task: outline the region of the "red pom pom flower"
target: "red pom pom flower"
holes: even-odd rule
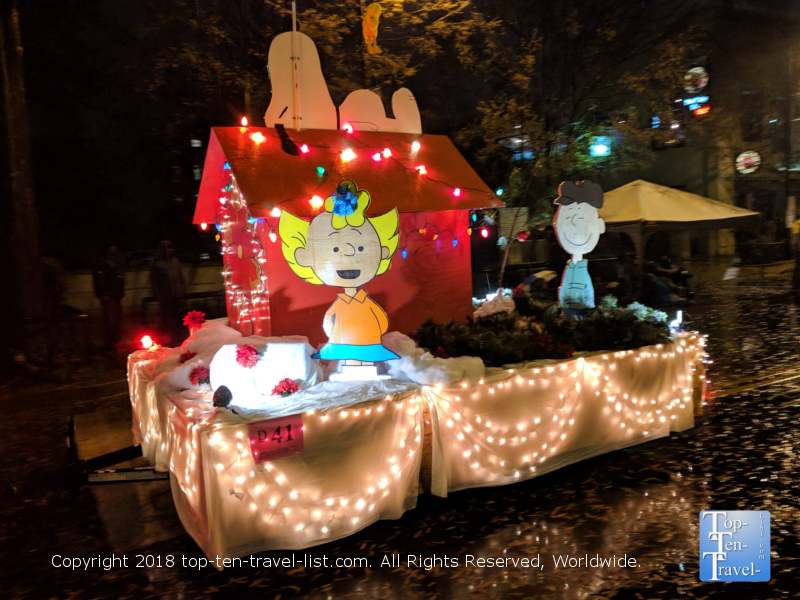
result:
[[[197,353],[190,351],[186,351],[180,354],[179,364],[183,364],[187,362],[197,355]]]
[[[246,368],[253,368],[257,363],[260,358],[256,347],[250,343],[246,345],[238,346],[236,352],[236,359],[237,363]]]
[[[208,368],[204,366],[198,366],[193,368],[189,375],[190,382],[195,386],[203,384],[210,384],[210,372]]]
[[[298,385],[292,380],[288,378],[284,378],[274,387],[272,391],[272,395],[279,395],[283,397],[286,397],[296,392],[300,389]]]
[[[204,312],[194,310],[187,313],[183,320],[183,324],[189,328],[191,333],[192,332],[197,329],[199,329],[206,320]]]
[[[445,349],[441,346],[440,345],[434,353],[433,352],[433,357],[438,358],[450,358],[450,356]]]

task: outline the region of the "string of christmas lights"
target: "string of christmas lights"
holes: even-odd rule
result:
[[[462,231],[454,231],[450,229],[442,229],[436,224],[431,225],[425,216],[424,212],[417,212],[414,217],[416,225],[419,216],[421,215],[424,221],[424,225],[406,233],[405,242],[400,246],[401,256],[406,259],[409,237],[413,234],[426,235],[429,227],[435,228],[436,232],[433,236],[433,241],[447,234],[451,234],[453,247],[458,246],[458,239],[463,233],[471,237],[473,230],[471,224]],[[253,234],[261,252],[263,248],[258,241],[258,236],[255,235],[255,228],[259,222],[265,223],[269,228],[268,236],[271,242],[277,242],[278,236],[278,225],[274,223],[268,218],[253,218],[249,211],[249,205],[242,203],[247,211],[247,218],[251,225]],[[310,201],[313,208],[318,209],[322,208],[324,201],[319,195],[313,195]],[[227,194],[232,186],[236,184],[227,162],[223,168],[229,175],[233,183],[223,188],[223,194]],[[281,208],[274,205],[270,213],[273,218],[280,218]],[[222,215],[227,208],[226,200],[223,195],[220,199],[220,214]],[[473,210],[469,216],[472,223],[477,222],[477,212]],[[484,238],[488,237],[488,229],[484,226],[479,229]],[[207,230],[207,223],[201,223],[201,230]],[[236,185],[237,198],[241,197]],[[292,200],[285,200],[280,203],[290,202]],[[218,217],[217,229],[220,229]],[[217,235],[218,242],[221,235]]]
[[[209,495],[230,500],[233,528],[239,544],[245,535],[279,540],[287,544],[347,535],[378,519],[388,502],[401,505],[410,480],[416,491],[418,455],[423,451],[422,410],[437,415],[432,438],[440,440],[448,493],[465,488],[514,483],[563,467],[563,458],[577,450],[586,451],[586,439],[629,446],[691,427],[691,417],[702,389],[705,335],[681,334],[670,343],[631,350],[602,353],[548,365],[524,365],[451,386],[422,386],[415,391],[368,398],[357,405],[343,405],[302,411],[304,435],[335,438],[345,429],[363,427],[365,432],[390,431],[380,444],[365,436],[366,443],[354,447],[363,468],[354,471],[349,463],[332,462],[328,476],[320,478],[317,471],[309,472],[301,461],[254,462],[246,423],[216,418],[210,402],[197,402],[196,391],[171,401],[168,419],[143,419],[141,429],[144,454],[165,462],[194,514],[209,519],[204,503]],[[160,395],[161,378],[155,385],[156,394],[138,392],[152,381],[143,377],[153,356],[143,353],[133,360],[134,409]],[[631,372],[639,371],[669,373],[671,377],[631,377]],[[155,405],[146,407],[150,414],[156,411]]]
[[[223,168],[223,177],[227,177],[225,185],[221,188],[220,203],[216,226],[218,231],[217,239],[221,242],[224,267],[222,272],[226,291],[226,301],[229,307],[235,308],[237,322],[249,321],[253,334],[262,332],[263,328],[259,326],[258,319],[269,318],[261,313],[268,308],[262,297],[266,290],[267,277],[264,272],[263,265],[266,261],[266,249],[259,239],[258,230],[259,220],[252,217],[238,187],[235,177],[227,163]],[[240,264],[236,267],[232,266],[232,261],[244,261],[252,265],[252,269]],[[234,280],[238,270],[246,279],[244,283],[238,283]],[[249,277],[251,272],[255,277]]]
[[[469,237],[472,233],[472,228],[468,227],[462,232],[458,233],[450,229],[441,229],[438,225],[430,223],[427,219],[424,212],[418,212],[414,214],[414,222],[416,229],[407,232],[405,238],[405,242],[399,247],[402,258],[407,258],[408,252],[408,245],[409,239],[412,234],[418,234],[423,236],[427,236],[427,230],[430,226],[436,229],[436,232],[431,239],[435,241],[446,234],[452,235],[452,243],[453,247],[457,247],[459,236],[464,232]],[[422,216],[425,224],[421,227],[417,226],[418,216]]]
[[[218,232],[216,239],[222,242],[222,252],[226,265],[223,273],[225,277],[226,295],[237,310],[237,320],[248,319],[255,333],[256,327],[254,311],[262,301],[261,294],[265,292],[266,280],[261,265],[266,262],[265,251],[258,234],[259,223],[269,228],[267,236],[273,244],[278,240],[278,225],[268,218],[252,218],[248,204],[241,195],[229,164],[223,166],[224,177],[228,178],[222,192],[216,226]],[[257,285],[247,290],[237,289],[243,287],[233,282],[235,269],[230,266],[230,246],[234,243],[231,227],[243,208],[245,212],[241,231],[249,233],[250,252],[256,253],[253,259],[256,265]],[[397,160],[398,148],[408,146],[410,158],[421,148],[422,135],[409,142],[398,142],[379,150],[354,135],[352,126],[345,124],[343,129],[353,141],[361,145],[361,149],[378,150],[368,155],[375,162],[392,162],[407,171],[414,171],[420,176],[446,187],[454,197],[460,197],[463,193],[462,189],[442,180],[430,176],[424,164],[408,166]],[[429,222],[422,211],[414,215],[415,229],[406,233],[400,252],[402,259],[407,258],[409,240],[412,235],[426,236],[429,228],[436,229],[431,240],[435,241],[444,236],[452,236],[452,246],[457,247],[460,235],[471,236],[477,219],[477,211],[471,211],[468,226],[462,231],[441,228]],[[335,146],[336,154],[333,163],[327,169],[323,166],[316,167],[317,176],[321,178],[319,184],[314,191],[318,192],[323,189],[332,173],[344,177],[338,166],[357,158],[356,152],[344,143]],[[255,144],[261,144],[270,139],[276,142],[281,141],[278,136],[257,131],[249,135]],[[271,205],[270,216],[279,219],[281,212],[280,205],[307,197],[287,199]],[[316,211],[322,210],[324,199],[315,192],[308,200],[312,208]],[[302,144],[299,149],[302,154],[310,153],[312,148],[335,149],[331,146]],[[485,239],[489,234],[488,229],[482,225],[480,232]],[[486,195],[484,191],[472,188],[463,188],[471,192]],[[242,134],[249,130],[243,120]],[[420,214],[424,222],[421,227],[417,225]],[[200,225],[202,230],[207,230],[208,224],[204,222]],[[496,195],[502,195],[502,190],[497,190]],[[226,241],[226,230],[231,239]],[[266,203],[253,203],[262,206]]]
[[[399,161],[396,155],[399,147],[410,146],[409,158],[413,161],[414,156],[422,146],[420,140],[424,138],[424,134],[419,136],[410,142],[400,142],[380,148],[368,144],[354,134],[352,126],[346,122],[341,129],[347,133],[348,138],[361,145],[361,150],[366,149],[368,157],[375,162],[382,162],[393,163],[409,172],[415,171],[419,176],[423,177],[448,189],[451,194],[457,198],[461,197],[465,191],[490,197],[494,194],[479,189],[455,186],[443,180],[430,176],[426,166],[422,164],[408,166]],[[316,166],[317,176],[322,178],[310,198],[305,196],[281,200],[270,204],[263,202],[254,202],[250,204],[276,208],[287,203],[307,199],[314,210],[322,209],[322,200],[317,193],[324,188],[330,175],[337,173],[341,178],[345,175],[337,168],[339,164],[347,163],[359,157],[355,150],[343,143],[336,146],[317,145],[304,143],[298,146],[301,153],[306,154],[310,153],[312,148],[331,150],[337,150],[333,163],[327,167],[323,166]],[[262,132],[256,131],[249,136],[257,145],[270,140],[281,142],[280,136],[269,133],[265,136]],[[251,128],[244,126],[239,128],[244,133],[248,132]],[[502,195],[502,190],[498,190],[494,195]]]

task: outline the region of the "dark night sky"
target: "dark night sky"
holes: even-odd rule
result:
[[[189,253],[214,250],[213,233],[204,234],[190,224],[198,184],[192,180],[191,165],[201,163],[206,149],[190,149],[191,138],[207,141],[211,125],[234,125],[242,99],[223,98],[204,107],[188,106],[180,91],[193,82],[176,81],[160,95],[146,93],[154,56],[172,43],[169,35],[152,35],[151,20],[153,7],[168,11],[175,3],[152,4],[131,0],[64,2],[49,0],[30,0],[20,3],[28,104],[32,138],[35,189],[42,230],[42,255],[59,257],[67,268],[89,267],[93,253],[112,241],[129,250],[154,248],[159,240],[168,236]],[[421,74],[408,83],[423,108],[438,116],[423,123],[423,128],[430,133],[449,133],[474,116],[474,98],[469,92],[469,82],[454,82],[464,88],[444,100],[425,97],[430,74]],[[780,13],[800,11],[800,1],[730,0],[709,4],[741,10]],[[251,113],[259,118],[266,108],[269,86],[266,69],[258,73],[260,101],[253,106]],[[520,12],[503,3],[499,16],[509,21],[520,19]],[[177,134],[172,127],[180,111],[181,128]],[[7,188],[7,167],[3,170],[1,184]],[[262,12],[261,18],[268,20],[271,16]]]
[[[106,2],[62,3],[43,0],[23,3],[21,17],[25,55],[26,86],[32,139],[35,188],[42,229],[42,254],[61,257],[67,267],[88,266],[93,253],[112,241],[128,249],[153,248],[162,236],[178,237],[178,242],[195,246],[191,237],[197,235],[192,228],[175,226],[191,219],[193,196],[177,204],[171,168],[191,158],[189,154],[175,156],[164,144],[160,134],[170,118],[170,106],[145,92],[143,82],[149,71],[143,61],[155,48],[148,48],[140,30],[144,25],[144,15],[135,2]]]

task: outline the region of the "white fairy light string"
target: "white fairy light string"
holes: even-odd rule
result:
[[[170,469],[183,495],[186,508],[198,521],[206,521],[210,527],[225,528],[224,521],[247,522],[244,534],[261,536],[282,547],[303,547],[346,536],[382,518],[396,518],[415,503],[422,445],[422,400],[416,392],[389,396],[352,406],[306,411],[303,415],[304,436],[318,441],[307,443],[303,457],[254,464],[248,444],[247,425],[239,421],[218,423],[208,419],[209,412],[189,414],[174,406],[169,416],[172,447],[180,450],[173,453]],[[345,461],[325,449],[324,440],[338,440],[357,431],[357,439],[366,441],[372,436],[389,443],[384,452],[374,453],[370,443],[360,444]],[[204,503],[213,505],[219,523],[211,523],[212,516]],[[206,482],[205,499],[197,490],[197,480]],[[198,471],[202,463],[202,478]]]
[[[613,449],[602,444],[622,447],[685,429],[692,425],[694,408],[692,400],[694,361],[703,358],[704,338],[696,334],[674,341],[667,352],[662,344],[652,348],[609,353],[533,369],[509,370],[475,386],[454,391],[428,386],[422,392],[436,413],[450,491],[479,486],[508,483],[537,476],[573,461],[564,456],[575,452],[581,459]]]
[[[226,163],[223,173],[225,184],[220,191],[220,207],[217,224],[224,263],[223,275],[229,316],[239,324],[243,321],[249,322],[254,334],[269,335],[270,331],[269,325],[268,282],[265,268],[267,252],[259,238],[257,229],[260,221],[251,217],[245,200],[240,191],[234,175]],[[256,277],[255,279],[246,279],[243,284],[234,282],[238,269],[232,266],[232,259],[240,261],[251,261]],[[242,272],[238,277],[247,277],[247,272]]]
[[[494,372],[475,384],[466,383],[447,388],[430,386],[355,403],[302,411],[305,446],[303,455],[256,464],[250,452],[247,423],[258,416],[242,417],[212,410],[209,392],[154,393],[148,374],[154,353],[139,352],[132,356],[131,382],[149,387],[147,395],[132,389],[135,414],[147,414],[138,403],[161,400],[165,407],[149,406],[150,413],[166,415],[140,420],[147,447],[165,453],[179,493],[179,515],[207,553],[235,556],[272,548],[304,548],[348,535],[381,518],[396,518],[415,503],[423,444],[423,407],[430,408],[433,453],[440,453],[442,469],[434,458],[432,492],[439,495],[468,487],[508,484],[538,476],[584,458],[681,431],[693,425],[694,390],[705,361],[705,338],[697,334],[681,334],[670,343],[641,349],[596,354],[569,360]],[[341,451],[342,439],[354,442]]]

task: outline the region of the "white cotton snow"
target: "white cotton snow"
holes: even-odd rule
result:
[[[502,295],[499,293],[482,304],[474,313],[473,317],[476,319],[498,313],[512,313],[515,309],[515,304],[513,300],[510,296]]]
[[[286,378],[293,380],[301,389],[305,389],[317,383],[320,377],[318,361],[310,357],[315,351],[307,342],[307,338],[299,336],[263,338],[255,335],[224,346],[217,352],[210,364],[211,386],[214,391],[224,384],[231,392],[233,397],[232,404],[246,408],[258,408],[283,401],[280,396],[272,396],[272,391],[279,381]],[[237,347],[246,344],[253,344],[257,349],[261,357],[253,368],[241,366],[236,360]]]
[[[218,350],[226,344],[234,343],[242,339],[241,333],[227,326],[227,318],[204,323],[202,327],[186,339],[180,347],[174,348],[162,357],[155,369],[156,377],[162,380],[161,384],[172,389],[202,389],[202,386],[193,386],[189,379],[189,374],[197,366],[208,366]],[[193,352],[197,355],[180,364],[181,354]]]
[[[303,391],[325,380],[329,373],[337,370],[339,361],[319,361],[310,357],[315,352],[305,337],[298,336],[265,338],[257,336],[245,338],[237,331],[227,326],[227,319],[207,323],[178,348],[171,349],[160,358],[154,370],[153,391],[159,397],[176,390],[196,390],[209,389],[204,385],[192,386],[189,376],[194,367],[205,366],[209,367],[211,388],[214,392],[223,385],[229,388],[233,396],[232,404],[249,409],[258,409],[278,406],[286,400],[271,394],[273,388],[281,379],[288,378],[295,381]],[[383,344],[402,358],[383,363],[389,375],[400,382],[411,382],[422,385],[439,385],[448,386],[465,382],[476,383],[485,375],[485,367],[481,359],[473,357],[437,358],[417,347],[412,338],[397,332],[383,335]],[[262,357],[251,370],[236,363],[236,347],[244,344],[254,344]],[[192,351],[197,354],[181,365],[180,356]]]
[[[271,391],[280,380],[286,378],[292,379],[303,389],[319,381],[317,360],[309,358],[314,351],[303,336],[276,337],[266,338],[258,336],[242,337],[241,333],[227,326],[227,318],[204,323],[202,327],[186,339],[180,347],[171,349],[158,362],[155,369],[154,383],[159,389],[159,393],[177,390],[196,390],[207,389],[205,385],[192,385],[189,377],[192,370],[199,366],[206,366],[210,368],[212,388],[214,392],[220,385],[226,385],[234,395],[234,404],[242,406],[260,405],[272,400]],[[262,357],[253,369],[246,369],[235,362],[236,346],[250,343],[257,347]],[[181,363],[181,354],[192,352],[196,355]],[[229,362],[233,366],[222,366]]]
[[[390,332],[383,336],[382,342],[385,347],[400,355],[400,359],[386,361],[389,375],[399,381],[409,381],[424,385],[436,385],[449,386],[463,382],[475,384],[484,376],[485,368],[482,359],[474,357],[438,358],[421,348],[417,348],[415,342],[407,336],[398,332]]]

